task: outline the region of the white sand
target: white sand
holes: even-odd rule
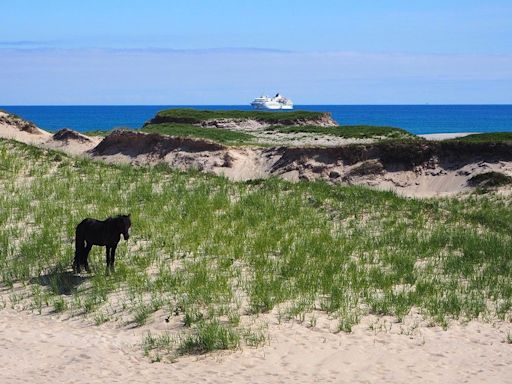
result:
[[[51,134],[48,132],[37,128],[37,134],[31,133],[17,129],[17,128],[4,123],[0,122],[0,137],[3,138],[10,139],[22,142],[28,144],[39,145],[51,138]],[[0,117],[5,117],[9,115],[4,112],[0,111]]]
[[[437,141],[451,139],[462,137],[474,134],[476,134],[479,132],[461,132],[459,133],[448,133],[428,134],[419,135],[417,136],[422,137],[428,140]]]
[[[293,323],[278,324],[274,321],[269,325],[270,340],[264,347],[256,348],[245,347],[238,351],[216,353],[204,356],[179,357],[176,363],[151,363],[144,357],[140,346],[143,330],[118,330],[88,325],[78,320],[61,320],[47,316],[41,316],[5,309],[0,311],[0,383],[102,383],[106,382],[121,383],[173,382],[180,383],[293,383],[297,382],[374,383],[390,382],[395,383],[511,383],[512,345],[505,342],[512,329],[511,323],[499,323],[495,326],[473,322],[466,326],[452,326],[446,331],[437,328],[417,328],[404,334],[400,324],[384,323],[385,331],[371,331],[367,324],[358,326],[352,334],[334,333]]]
[[[61,141],[53,140],[53,136],[50,132],[37,128],[37,133],[31,133],[23,131],[14,126],[6,124],[0,122],[0,138],[10,139],[25,143],[26,144],[35,145],[41,147],[59,150],[72,155],[81,155],[93,148],[101,141],[102,137],[87,137],[90,141],[86,142],[74,141]],[[0,111],[0,117],[9,115],[4,112]]]
[[[75,140],[63,141],[59,141],[51,139],[51,138],[40,144],[43,147],[61,151],[71,155],[84,155],[88,151],[92,149],[100,143],[103,138],[91,136],[87,138],[91,141],[84,142]]]

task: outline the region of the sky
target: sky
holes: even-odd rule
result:
[[[512,1],[434,0],[293,0],[269,1],[196,0],[176,1],[145,0],[103,1],[19,0],[0,2],[0,105],[158,104],[163,105],[230,104],[247,104],[256,96],[280,92],[300,104],[512,104]]]

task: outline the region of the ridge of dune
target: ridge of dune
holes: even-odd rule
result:
[[[42,144],[51,137],[50,133],[37,127],[32,123],[13,115],[0,110],[0,137],[19,141],[27,144],[38,145]]]
[[[184,170],[192,168],[225,176],[233,180],[248,180],[277,176],[291,181],[306,180],[324,180],[332,183],[364,185],[378,189],[391,190],[406,196],[423,197],[450,195],[475,189],[469,181],[476,174],[487,172],[499,172],[512,177],[512,150],[510,144],[414,142],[410,143],[376,143],[334,147],[282,147],[276,148],[228,147],[200,139],[179,138],[160,134],[116,130],[88,153],[108,162],[122,162],[136,164],[148,164],[165,163],[173,167]]]
[[[267,178],[275,176],[292,181],[307,180],[322,180],[335,184],[352,184],[393,191],[404,196],[419,197],[447,196],[472,191],[476,187],[469,182],[473,176],[487,172],[496,172],[512,177],[512,145],[508,143],[475,143],[428,141],[393,143],[365,143],[333,147],[229,147],[204,139],[176,137],[154,133],[148,133],[126,130],[115,130],[104,138],[89,136],[67,129],[52,134],[4,112],[0,112],[0,137],[11,139],[45,148],[56,149],[72,155],[94,157],[110,163],[130,163],[135,165],[164,163],[181,170],[194,169],[225,176],[235,181]],[[511,187],[503,187],[507,192]]]
[[[68,128],[64,128],[53,134],[52,139],[56,141],[64,141],[68,142],[74,140],[81,142],[88,142],[93,141],[89,137],[78,132],[70,129]]]
[[[98,137],[90,137],[66,128],[61,130],[54,134],[44,130],[25,120],[14,115],[0,111],[0,138],[9,139],[44,148],[59,150],[72,155],[83,155],[89,150],[96,146],[102,139]]]

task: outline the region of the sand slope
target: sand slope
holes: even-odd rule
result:
[[[306,180],[324,180],[332,183],[363,185],[378,189],[393,191],[404,196],[419,197],[447,196],[471,191],[475,188],[467,183],[471,177],[480,173],[493,171],[512,176],[512,153],[508,144],[478,148],[460,146],[435,153],[421,142],[421,148],[412,148],[421,158],[412,166],[400,152],[411,150],[411,148],[395,148],[384,150],[371,144],[356,149],[346,145],[354,142],[349,140],[337,147],[322,146],[310,147],[278,147],[265,148],[245,147],[229,147],[202,139],[184,138],[130,131],[115,131],[106,137],[88,137],[70,130],[63,130],[53,135],[11,115],[0,111],[0,137],[8,138],[45,148],[56,149],[74,155],[88,156],[112,163],[128,163],[137,165],[165,163],[174,168],[185,170],[193,168],[223,176],[236,181],[266,178],[273,176],[293,181]],[[366,167],[369,162],[378,163],[378,172],[354,172],[357,168]],[[456,137],[457,133],[445,135],[424,135],[435,141],[449,137]],[[512,192],[511,187],[503,187],[505,193]],[[299,134],[294,140],[300,140]],[[358,144],[366,144],[364,140]]]
[[[0,137],[2,138],[15,140],[24,143],[41,147],[53,149],[62,151],[72,155],[81,155],[98,145],[102,138],[100,137],[88,137],[67,129],[60,131],[54,135],[46,131],[34,126],[32,131],[26,131],[21,129],[15,124],[17,119],[7,113],[0,111]],[[57,135],[63,131],[67,131],[73,133],[69,136],[65,136]]]
[[[2,111],[0,111],[0,137],[7,139],[10,139],[22,142],[27,144],[40,145],[51,138],[51,134],[34,126],[29,130],[20,129],[19,121],[25,122]]]
[[[175,363],[151,363],[143,355],[140,346],[143,330],[111,329],[89,325],[79,320],[62,320],[4,309],[0,311],[0,383],[42,383],[53,382],[80,383],[136,383],[159,382],[195,383],[199,382],[218,383],[289,383],[302,382],[363,383],[367,382],[420,383],[512,383],[512,344],[505,343],[507,332],[512,332],[511,324],[499,324],[495,326],[473,322],[466,326],[452,326],[446,331],[436,328],[420,328],[409,334],[401,334],[400,324],[389,323],[387,331],[372,332],[363,324],[355,328],[352,334],[336,334],[294,323],[269,324],[270,340],[264,347],[217,353],[205,356],[180,357]]]

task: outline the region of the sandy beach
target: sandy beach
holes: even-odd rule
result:
[[[175,363],[152,363],[143,356],[140,345],[144,329],[113,329],[106,326],[95,327],[79,319],[66,320],[5,309],[0,312],[0,345],[3,351],[0,355],[0,382],[5,383],[43,383],[51,381],[73,383],[139,383],[172,381],[182,383],[292,383],[296,382],[349,383],[384,382],[403,383],[430,383],[440,381],[447,383],[511,383],[510,367],[512,363],[511,345],[505,341],[512,330],[511,323],[484,324],[473,322],[463,326],[451,325],[446,331],[439,328],[413,327],[393,322],[389,319],[366,318],[351,334],[334,333],[318,328],[310,328],[293,322],[278,324],[276,320],[269,319],[269,339],[264,347],[258,348],[245,347],[238,351],[215,353],[204,356],[181,357]],[[380,330],[370,330],[372,322],[380,325]]]
[[[425,139],[434,141],[445,140],[463,137],[469,135],[479,133],[477,132],[461,132],[457,133],[448,133],[426,134],[421,134],[417,136],[424,138],[426,138]]]

